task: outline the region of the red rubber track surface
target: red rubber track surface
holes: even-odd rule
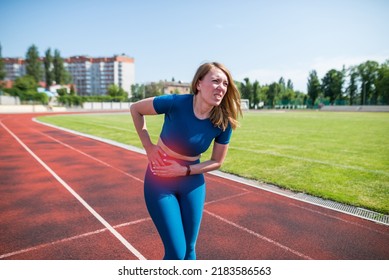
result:
[[[39,114],[2,114],[0,121],[0,259],[91,259],[95,260],[110,259],[161,259],[163,255],[163,246],[146,209],[143,197],[143,177],[147,162],[146,156],[125,149],[42,125],[31,120]],[[207,198],[197,248],[198,259],[244,259],[289,260],[312,259],[346,259],[350,260],[389,259],[389,227],[349,215],[296,200],[213,175],[207,174]]]

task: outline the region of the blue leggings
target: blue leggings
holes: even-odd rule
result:
[[[205,183],[203,174],[170,178],[164,178],[153,175],[149,166],[146,172],[144,184],[144,192],[146,204],[150,215],[158,231],[164,245],[165,251],[164,259],[169,260],[196,260],[196,255],[195,248],[201,221],[205,198]],[[178,161],[183,165],[190,164],[194,164],[198,162],[188,162]]]

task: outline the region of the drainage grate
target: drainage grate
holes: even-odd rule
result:
[[[369,220],[381,223],[389,226],[389,216],[369,210],[336,202],[316,197],[311,196],[303,193],[298,193],[292,196],[292,197],[297,199],[311,203],[342,212]]]

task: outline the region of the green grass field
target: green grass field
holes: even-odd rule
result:
[[[389,113],[352,113],[305,111],[278,112],[270,111],[246,112],[241,120],[241,127],[234,132],[227,157],[221,171],[276,185],[288,189],[301,192],[336,201],[377,211],[385,214],[389,214]],[[129,114],[93,114],[89,115],[74,115],[41,117],[40,120],[49,123],[131,145],[141,147]],[[147,117],[149,130],[153,139],[157,139],[163,121],[162,116]],[[202,156],[203,160],[209,158],[210,150]]]

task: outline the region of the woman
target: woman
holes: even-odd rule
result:
[[[240,95],[230,73],[226,67],[218,62],[202,64],[198,69],[190,86],[193,94],[167,95],[149,98],[133,103],[130,109],[135,127],[148,156],[149,164],[146,172],[144,184],[144,192],[147,208],[164,244],[165,252],[164,259],[196,259],[195,246],[200,226],[205,198],[205,186],[204,173],[220,168],[226,156],[232,131],[238,124],[238,114],[242,114],[240,107]],[[164,122],[159,140],[156,144],[152,143],[148,133],[144,115],[165,114]],[[200,163],[200,155],[208,149],[213,140],[214,141],[211,159]]]

